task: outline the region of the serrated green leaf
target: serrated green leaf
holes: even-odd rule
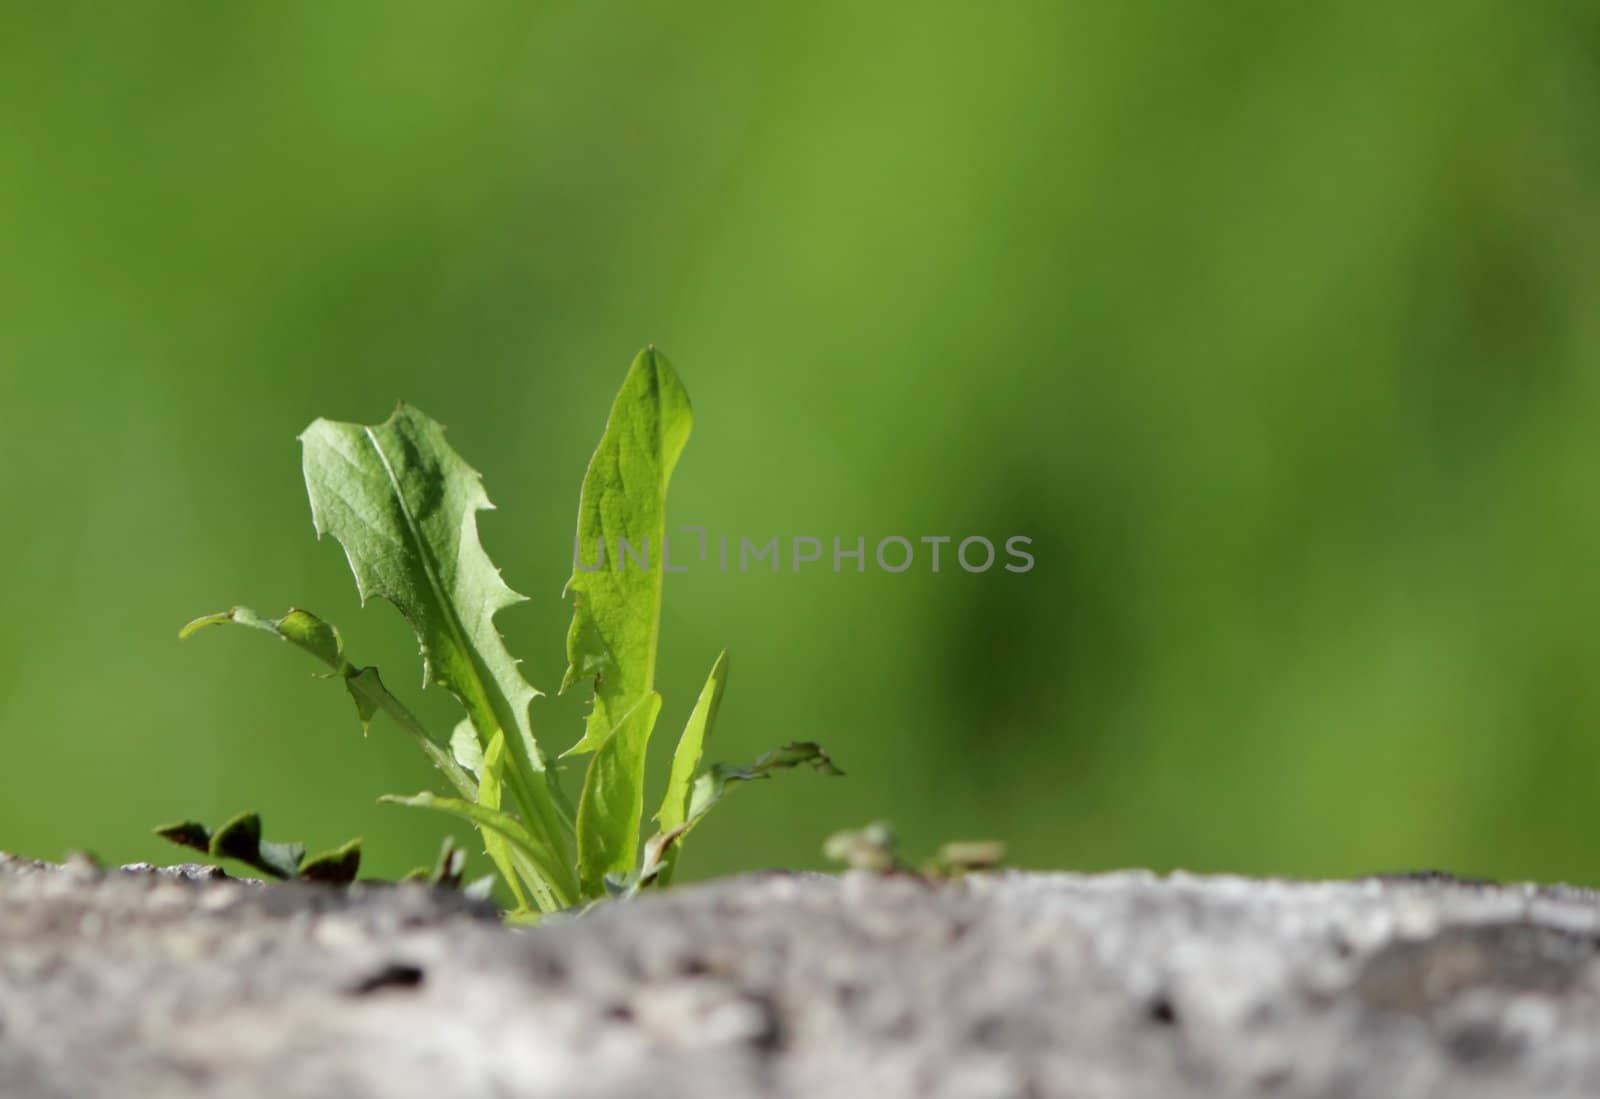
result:
[[[495,613],[524,599],[505,584],[478,540],[476,513],[491,507],[478,474],[446,443],[441,425],[403,404],[383,425],[368,426],[318,419],[301,436],[305,477],[317,535],[330,534],[342,544],[363,602],[376,597],[392,602],[412,625],[424,657],[424,682],[439,682],[463,704],[484,748],[502,731],[516,766],[506,767],[505,780],[537,843],[527,852],[549,896],[570,903],[577,889],[565,857],[566,823],[529,722],[528,705],[537,694],[508,652],[493,621]]]
[[[594,703],[583,735],[568,753],[595,752],[578,812],[579,875],[587,894],[599,894],[606,874],[631,871],[638,845],[638,819],[642,811],[645,751],[659,704],[641,705],[653,692],[667,549],[665,503],[670,478],[693,427],[689,397],[668,360],[651,346],[636,357],[613,404],[602,438],[587,468],[581,494],[575,548],[578,559],[566,590],[575,597],[567,645],[569,665],[561,690],[588,679],[594,683]]]
[[[485,744],[496,730],[506,729],[514,736],[528,733],[527,705],[538,693],[521,675],[492,622],[495,613],[524,599],[505,584],[476,537],[476,512],[492,508],[477,473],[445,442],[443,428],[420,412],[402,404],[384,424],[369,426],[318,419],[302,435],[304,473],[317,534],[331,535],[342,544],[363,603],[377,597],[392,602],[413,625],[424,661],[424,683],[439,682],[462,702]]]
[[[792,742],[764,754],[751,764],[743,765],[721,763],[715,764],[697,778],[691,794],[688,817],[691,823],[701,818],[724,794],[731,783],[770,778],[775,771],[795,768],[805,765],[822,774],[839,777],[844,774],[819,745],[813,742]]]
[[[359,871],[361,860],[361,840],[355,839],[332,851],[324,852],[305,861],[299,868],[298,876],[304,880],[341,885],[354,881]]]
[[[354,702],[365,733],[377,711],[382,710],[413,738],[428,757],[445,775],[464,797],[477,797],[477,784],[436,741],[409,709],[386,689],[375,667],[356,668],[347,658],[340,635],[335,627],[307,611],[292,609],[280,619],[271,619],[243,606],[195,619],[180,631],[180,639],[188,638],[201,629],[220,624],[236,624],[269,633],[315,656],[340,678]]]
[[[726,794],[731,784],[770,778],[774,772],[806,765],[821,773],[841,777],[843,773],[819,745],[812,742],[794,742],[768,752],[752,763],[743,765],[720,763],[713,765],[697,777],[693,785],[685,819],[674,827],[664,828],[646,844],[644,857],[637,881],[639,887],[659,880],[672,851]]]
[[[622,716],[619,729],[605,740],[588,766],[578,812],[578,845],[579,875],[586,896],[604,895],[606,876],[631,872],[637,851],[643,786],[644,746],[623,733],[623,729],[641,730],[646,738],[659,713],[662,703],[661,694],[653,691]]]
[[[200,822],[186,821],[157,828],[154,833],[175,843],[202,851],[214,858],[225,858],[242,862],[268,876],[283,880],[297,878],[334,884],[345,884],[354,879],[360,863],[360,840],[355,840],[307,861],[305,845],[297,843],[277,843],[264,840],[261,819],[256,812],[243,812],[230,819],[213,833]]]
[[[690,715],[673,756],[665,796],[655,818],[664,834],[670,832],[688,819],[691,794],[696,771],[700,764],[705,744],[712,730],[726,685],[728,654],[724,650],[717,659]],[[664,851],[657,881],[662,885],[668,884],[682,844],[672,844]]]

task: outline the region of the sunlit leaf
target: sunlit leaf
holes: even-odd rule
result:
[[[660,693],[652,691],[621,717],[619,731],[608,738],[594,754],[587,769],[578,812],[579,869],[585,895],[602,895],[606,876],[630,871],[637,847],[642,799],[644,747],[632,734],[623,735],[624,729],[642,730],[641,736],[647,738],[663,704]]]
[[[317,534],[331,534],[342,544],[363,601],[377,597],[393,603],[413,626],[424,659],[424,682],[439,682],[462,703],[485,749],[499,732],[517,765],[505,768],[506,786],[536,843],[525,853],[537,872],[530,884],[543,908],[563,907],[576,898],[576,884],[565,854],[566,831],[555,787],[531,730],[527,704],[538,694],[524,678],[494,625],[495,613],[524,599],[505,584],[478,540],[476,513],[491,507],[478,474],[446,442],[442,426],[404,404],[385,423],[373,426],[317,420],[301,436],[305,477]]]
[[[463,719],[453,730],[450,740],[451,755],[462,768],[474,774],[481,774],[484,768],[484,749],[478,738],[470,719]]]
[[[480,786],[477,803],[489,812],[500,812],[503,798],[502,778],[506,768],[505,735],[498,731],[478,760]],[[485,829],[481,831],[486,851],[506,882],[519,909],[528,907],[528,900],[517,869],[518,863],[509,841],[498,831]],[[524,852],[524,858],[531,858],[531,852]]]
[[[707,741],[714,725],[726,685],[728,656],[725,650],[718,657],[690,716],[673,755],[665,796],[656,817],[662,833],[670,833],[688,819],[693,782]],[[660,885],[668,884],[682,845],[674,843],[665,850],[657,880]]]
[[[576,541],[577,562],[567,589],[575,598],[567,645],[569,666],[561,689],[592,680],[595,700],[583,735],[570,752],[597,752],[587,777],[577,820],[580,877],[586,893],[598,893],[606,874],[631,871],[637,850],[646,747],[660,703],[644,704],[653,691],[667,548],[665,502],[671,475],[691,431],[692,416],[688,395],[666,357],[651,347],[636,357],[613,405],[601,440],[587,470],[581,493]]]

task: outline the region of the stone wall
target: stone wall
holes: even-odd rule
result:
[[[1471,884],[1440,877],[1311,883],[1130,873],[1099,876],[1014,873],[937,885],[910,878],[765,874],[687,888],[522,932],[502,929],[487,908],[418,887],[361,886],[349,891],[236,882],[206,868],[106,871],[0,858],[0,1097],[38,1097],[553,1096],[962,1096],[1180,1097],[1185,1096],[1527,1096],[1600,1094],[1600,895],[1571,889]]]

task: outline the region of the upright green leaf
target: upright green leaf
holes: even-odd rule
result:
[[[570,752],[595,751],[616,726],[619,718],[652,690],[664,583],[665,501],[669,480],[693,426],[688,395],[666,357],[652,347],[637,355],[614,402],[601,440],[587,468],[580,499],[575,568],[566,590],[576,598],[567,647],[569,663],[562,691],[585,679],[595,680],[595,703],[583,737]]]
[[[716,661],[684,729],[674,753],[664,799],[655,817],[663,833],[671,832],[688,819],[692,789],[696,772],[716,717],[725,688],[728,659],[727,652],[723,651]],[[663,866],[656,877],[660,885],[668,885],[681,845],[673,844],[662,855]]]
[[[301,436],[305,477],[317,535],[331,534],[342,544],[364,603],[375,596],[392,602],[411,623],[424,657],[424,681],[441,684],[463,704],[485,748],[501,732],[518,765],[507,768],[508,786],[537,845],[531,855],[538,868],[541,902],[552,907],[576,900],[575,884],[565,858],[565,830],[554,787],[530,727],[528,705],[537,692],[523,677],[493,623],[495,613],[524,599],[505,584],[478,540],[476,513],[491,507],[478,474],[446,443],[443,426],[404,404],[384,423],[373,427],[318,419]]]
[[[589,764],[578,810],[579,875],[586,896],[603,896],[607,876],[630,873],[636,857],[642,801],[644,741],[653,727],[663,702],[660,693],[653,691],[620,718],[618,731],[605,739]],[[624,736],[622,729],[633,730]]]
[[[481,781],[478,804],[491,811],[499,811],[502,804],[503,777],[505,766],[505,737],[503,732],[497,732],[479,758],[475,769]],[[506,838],[497,831],[482,829],[481,833],[485,843],[485,849],[513,894],[518,911],[528,908],[528,900],[519,880],[514,857]]]
[[[666,555],[665,500],[671,475],[691,431],[692,415],[688,395],[667,359],[651,346],[636,357],[612,408],[602,439],[588,467],[581,494],[575,551],[579,557],[567,589],[576,599],[568,640],[568,667],[562,690],[586,679],[594,681],[594,703],[584,734],[570,752],[598,752],[586,777],[577,823],[580,877],[587,893],[597,892],[606,874],[631,871],[638,846],[638,819],[642,810],[645,750],[659,704],[643,704],[653,693]]]

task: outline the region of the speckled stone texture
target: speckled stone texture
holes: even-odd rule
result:
[[[1225,1096],[1600,1096],[1600,895],[1574,889],[1481,885],[1439,878],[1310,883],[1182,876],[1009,874],[938,885],[907,878],[765,874],[685,889],[522,932],[503,930],[486,908],[417,887],[316,888],[239,883],[202,868],[101,872],[0,858],[0,1097],[247,1097],[930,1096],[1212,1097]]]

